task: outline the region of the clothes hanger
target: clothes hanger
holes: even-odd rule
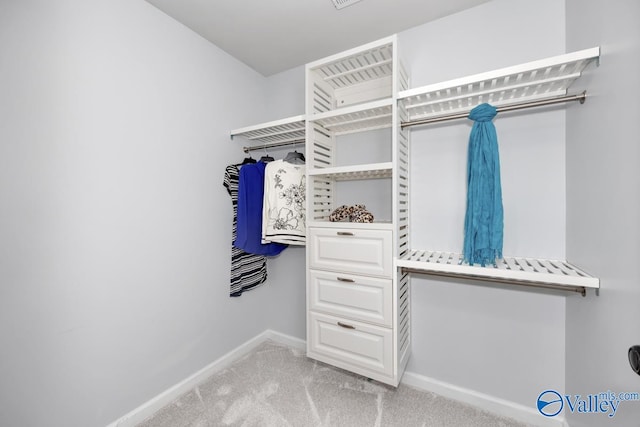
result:
[[[249,156],[244,158],[243,162],[235,165],[235,166],[239,166],[247,164],[251,164],[256,163],[256,160],[252,158],[250,154],[249,155]]]
[[[295,144],[294,146],[294,150],[293,152],[289,152],[284,159],[284,161],[289,163],[296,164],[305,164],[306,158],[305,160],[305,156],[301,153],[298,153],[295,149]]]
[[[284,159],[284,161],[289,163],[296,164],[304,164],[305,162],[305,158],[303,154],[296,151],[292,152],[289,152]]]
[[[264,148],[264,152],[265,154],[258,160],[265,163],[267,163],[275,160],[274,158],[267,153],[266,144],[265,144]]]

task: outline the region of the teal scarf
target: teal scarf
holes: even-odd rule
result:
[[[471,265],[480,263],[483,267],[487,264],[495,264],[496,258],[502,258],[503,236],[503,214],[498,147],[496,129],[492,122],[497,113],[496,108],[484,102],[470,111],[469,118],[474,121],[469,140],[467,174],[467,204],[465,220],[464,248],[463,253],[465,261]]]

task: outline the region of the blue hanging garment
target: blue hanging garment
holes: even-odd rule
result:
[[[281,253],[289,245],[273,242],[265,244],[261,244],[262,230],[262,218],[265,172],[266,163],[259,161],[256,163],[243,165],[240,170],[239,175],[237,213],[237,237],[233,243],[234,247],[241,249],[250,254],[270,256],[275,256]]]
[[[503,213],[498,146],[496,130],[492,120],[497,114],[496,108],[485,103],[477,106],[469,113],[469,119],[474,121],[469,140],[467,174],[467,205],[465,218],[464,243],[463,253],[465,262],[470,264],[491,265],[495,264],[496,258],[502,258],[503,238]]]

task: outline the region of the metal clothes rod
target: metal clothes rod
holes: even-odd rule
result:
[[[300,139],[298,140],[272,143],[268,143],[261,145],[251,146],[247,146],[243,147],[243,152],[247,153],[251,151],[266,149],[276,147],[294,145],[305,142],[305,139]]]
[[[584,298],[586,295],[586,289],[584,286],[574,285],[559,285],[548,283],[528,281],[520,281],[516,280],[481,276],[477,276],[465,274],[459,274],[416,269],[415,268],[401,267],[403,272],[412,273],[417,273],[435,276],[458,278],[477,281],[491,282],[503,284],[537,288],[545,289],[568,292],[575,292],[581,294]]]
[[[586,91],[584,91],[580,94],[545,99],[523,103],[513,104],[497,107],[497,112],[502,112],[511,111],[535,107],[550,105],[567,102],[578,101],[582,104],[586,101]],[[463,113],[439,116],[431,118],[402,122],[401,124],[401,128],[409,127],[419,125],[428,124],[459,119],[468,118],[469,112]]]

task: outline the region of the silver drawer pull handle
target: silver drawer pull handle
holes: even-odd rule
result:
[[[347,329],[355,329],[355,327],[351,325],[340,322],[337,322],[338,326],[340,326]]]
[[[353,283],[355,282],[355,280],[346,278],[338,277],[337,278],[338,281]]]
[[[337,232],[337,235],[342,236],[354,236],[354,233],[350,232]]]

